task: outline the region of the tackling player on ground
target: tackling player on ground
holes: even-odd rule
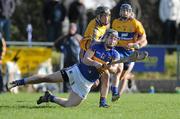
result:
[[[122,57],[127,57],[131,55],[134,51],[146,46],[147,44],[146,34],[141,22],[134,18],[134,13],[132,12],[132,8],[130,4],[122,4],[120,8],[120,12],[119,13],[120,17],[117,19],[113,20],[112,25],[112,29],[118,31],[119,37],[119,39],[117,45],[115,49],[119,52],[121,58]],[[122,94],[127,83],[127,78],[128,74],[132,71],[134,64],[134,62],[130,62],[126,63],[120,63],[119,65],[119,69],[117,74],[113,76],[112,84],[111,88],[112,92],[112,101],[115,101],[119,99],[119,98]],[[119,89],[119,79],[122,80],[122,85]]]
[[[117,31],[109,29],[106,33],[103,39],[104,42],[102,42],[98,44],[91,45],[91,47],[86,51],[84,56],[79,64],[76,64],[72,66],[61,70],[49,75],[36,75],[18,80],[11,82],[8,84],[8,88],[10,89],[14,87],[29,84],[35,84],[44,82],[51,83],[61,82],[65,81],[69,81],[71,89],[72,89],[68,98],[60,98],[55,96],[48,91],[44,92],[46,93],[38,99],[37,104],[40,104],[46,102],[51,102],[55,103],[64,107],[70,107],[79,105],[86,97],[88,94],[94,82],[100,77],[103,72],[106,72],[106,74],[110,74],[109,72],[113,73],[117,72],[117,68],[118,64],[108,65],[106,63],[110,63],[119,59],[119,55],[117,51],[113,48],[116,44],[117,43],[118,35]],[[101,100],[104,101],[106,100]]]

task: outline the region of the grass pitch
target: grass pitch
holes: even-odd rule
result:
[[[64,108],[55,104],[50,103],[39,105],[41,106],[36,105],[36,101],[42,93],[21,93],[16,95],[8,93],[3,93],[5,94],[0,94],[0,119],[180,119],[180,94],[124,94],[117,102],[113,103],[110,100],[111,95],[108,96],[108,103],[112,106],[109,108],[98,108],[99,98],[99,93],[90,93],[87,99],[80,106],[71,108]],[[58,96],[67,97],[67,94],[58,94]]]

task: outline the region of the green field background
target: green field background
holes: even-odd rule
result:
[[[111,96],[109,93],[108,99],[108,103],[112,106],[109,108],[98,108],[99,98],[99,93],[90,93],[87,100],[85,100],[82,104],[77,107],[69,108],[64,108],[55,104],[51,103],[45,104],[39,105],[41,106],[36,105],[36,101],[42,93],[21,93],[16,95],[8,93],[0,94],[0,119],[180,119],[180,94],[124,94],[117,102],[113,103],[110,100]],[[67,94],[56,94],[62,97],[67,97]]]

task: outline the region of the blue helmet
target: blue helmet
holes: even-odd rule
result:
[[[106,35],[112,35],[117,38],[118,38],[118,32],[117,31],[112,29],[108,29],[105,34]]]
[[[117,31],[112,29],[108,29],[105,34],[104,39],[105,44],[109,47],[114,47],[116,45],[119,38],[118,36],[118,32]]]
[[[132,15],[133,11],[132,13],[132,8],[130,4],[122,4],[120,8],[120,13],[119,11],[120,18],[125,19],[125,20],[129,18],[130,17],[132,17],[133,13]]]

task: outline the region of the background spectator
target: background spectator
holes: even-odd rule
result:
[[[178,0],[161,0],[160,2],[159,11],[159,15],[160,19],[163,23],[163,28],[164,26],[163,31],[164,29],[163,35],[164,33],[162,43],[165,44],[172,45],[170,44],[175,44],[175,40],[177,31],[177,27],[180,21],[180,10],[179,12],[180,5],[180,1]]]
[[[77,25],[74,23],[70,23],[69,27],[69,31],[67,35],[60,37],[55,41],[55,45],[56,49],[63,53],[64,57],[63,58],[65,59],[60,59],[64,61],[63,63],[63,67],[60,68],[66,67],[65,68],[70,66],[74,65],[74,64],[79,62],[79,55],[80,49],[80,45],[79,43],[82,38],[82,36],[81,35],[77,33]],[[68,88],[67,89],[67,84],[66,82],[62,82],[64,83],[64,92],[67,92]]]
[[[3,34],[5,39],[5,40],[9,41],[10,39],[10,25],[11,23],[10,18],[14,12],[15,10],[15,1],[13,0],[0,0],[0,32],[5,33]]]
[[[78,33],[82,35],[83,35],[84,32],[87,24],[87,18],[86,13],[87,15],[85,6],[83,2],[85,0],[75,0],[75,1],[71,3],[69,7],[69,11],[68,16],[71,24],[73,22],[77,24],[78,29]]]
[[[60,2],[60,0],[45,0],[44,4],[43,13],[45,23],[47,30],[47,38],[49,42],[54,42],[61,34],[62,36],[62,22],[64,21],[66,14],[66,10],[63,4],[63,3]]]

